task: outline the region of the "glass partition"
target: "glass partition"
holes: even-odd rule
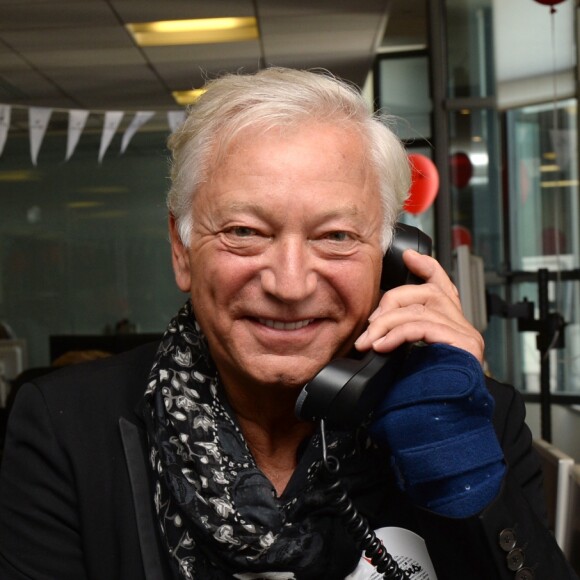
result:
[[[397,116],[396,131],[400,138],[412,142],[416,140],[428,140],[431,136],[431,120],[432,106],[429,85],[429,66],[427,54],[422,52],[396,53],[389,55],[383,55],[377,60],[376,71],[376,77],[378,81],[377,92],[377,99],[379,108],[388,114]]]
[[[126,319],[132,331],[146,333],[160,333],[184,298],[175,287],[171,268],[164,199],[167,186],[167,155],[164,144],[167,134],[162,132],[142,132],[136,135],[124,155],[119,155],[119,143],[115,140],[101,165],[97,160],[101,134],[84,134],[73,157],[65,164],[66,136],[65,131],[47,134],[40,153],[37,168],[31,165],[28,134],[10,134],[0,162],[0,320],[5,320],[17,336],[27,341],[29,366],[45,366],[49,364],[49,336],[56,334],[99,334],[113,333],[118,322]]]
[[[536,274],[541,268],[553,272],[548,288],[549,311],[562,315],[567,324],[564,330],[565,348],[550,349],[550,380],[552,391],[580,393],[580,283],[574,273],[580,266],[580,218],[578,192],[577,100],[570,100],[515,109],[507,113],[508,138],[510,143],[509,154],[510,221],[512,270]],[[536,332],[521,332],[518,343],[521,374],[518,378],[523,389],[533,392],[539,390],[540,355],[536,343]],[[515,276],[514,301],[526,299],[535,302],[538,317],[538,286],[534,276]]]
[[[454,246],[464,243],[471,246],[472,250],[484,259],[486,270],[497,271],[502,261],[502,214],[498,162],[499,146],[497,132],[497,115],[495,111],[482,108],[463,108],[450,112],[450,151],[449,158],[450,190],[452,202],[452,225]]]
[[[495,81],[493,61],[492,28],[492,8],[490,0],[446,0],[447,51],[448,57],[448,98],[474,97],[479,98],[495,95]]]

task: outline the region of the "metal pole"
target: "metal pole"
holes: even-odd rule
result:
[[[540,325],[537,343],[540,355],[540,400],[541,422],[541,435],[544,440],[551,442],[552,438],[551,415],[550,371],[550,351],[549,344],[550,338],[546,328],[549,312],[549,299],[548,295],[549,273],[547,268],[538,269],[538,289],[539,311],[539,321]]]
[[[446,105],[448,76],[447,57],[447,45],[445,0],[428,0],[428,20],[431,92],[433,106],[432,121],[432,141],[434,145],[434,162],[438,169],[440,180],[440,190],[435,202],[436,220],[435,253],[438,260],[448,273],[452,270],[451,210],[450,183],[448,159],[449,149],[449,128],[448,113]]]

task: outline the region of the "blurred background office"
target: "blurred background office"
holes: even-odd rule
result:
[[[524,392],[534,433],[580,462],[580,213],[578,182],[579,5],[575,0],[163,0],[0,0],[0,321],[0,409],[23,371],[51,368],[72,352],[112,353],[158,336],[183,298],[175,288],[171,271],[164,202],[168,169],[165,141],[206,79],[225,71],[253,71],[268,65],[326,69],[362,87],[371,105],[398,116],[396,127],[414,161],[417,176],[403,221],[419,226],[434,238],[436,256],[459,284],[469,315],[486,336],[488,372]]]

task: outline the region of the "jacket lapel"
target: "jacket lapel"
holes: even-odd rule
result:
[[[147,469],[148,448],[144,431],[136,425],[122,416],[119,421],[120,430],[132,491],[142,557],[146,580],[159,580],[165,578],[170,578],[158,538],[156,526],[157,517],[154,511],[152,502],[153,494]]]

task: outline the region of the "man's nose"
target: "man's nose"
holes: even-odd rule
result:
[[[261,280],[264,291],[284,302],[296,302],[306,299],[315,291],[317,284],[317,275],[313,267],[313,257],[308,246],[308,241],[298,240],[288,240],[277,242],[270,253],[268,266],[262,271]]]

